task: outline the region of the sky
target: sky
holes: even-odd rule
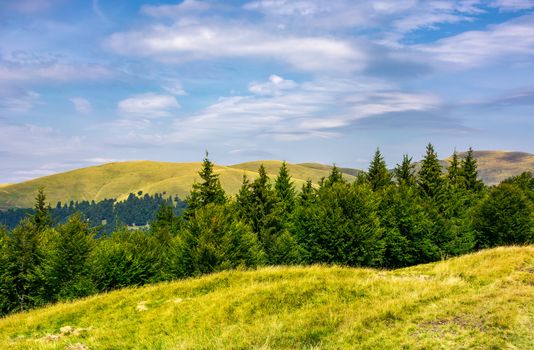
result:
[[[365,169],[378,146],[391,168],[407,153],[416,160],[423,157],[426,144],[431,141],[442,159],[457,149],[534,151],[534,0],[392,0],[370,1],[336,0],[145,1],[131,0],[1,0],[0,5],[0,183],[12,183],[77,168],[110,162],[142,159],[179,162],[201,161],[206,150],[216,164],[230,164],[259,159],[277,159],[292,162],[316,162]]]

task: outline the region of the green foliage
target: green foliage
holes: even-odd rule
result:
[[[58,205],[55,210],[84,208],[98,217],[103,214],[102,208],[111,206],[135,221],[136,207],[143,218],[159,207],[148,229],[130,230],[126,227],[119,227],[110,235],[96,235],[99,223],[75,214],[63,224],[50,228],[50,214],[42,189],[37,195],[34,213],[10,231],[0,227],[0,315],[45,304],[124,287],[188,277],[228,269],[254,268],[265,264],[282,265],[313,263],[340,264],[354,266],[400,267],[433,261],[470,252],[476,249],[498,245],[532,243],[534,235],[534,181],[531,173],[521,174],[488,191],[478,185],[476,163],[469,154],[459,167],[457,155],[453,155],[447,176],[443,175],[433,147],[429,143],[418,179],[414,175],[414,166],[407,155],[394,171],[397,184],[393,183],[378,149],[367,174],[361,173],[352,184],[345,180],[336,166],[317,190],[309,180],[298,195],[287,165],[282,163],[275,181],[271,183],[265,167],[261,165],[256,179],[251,182],[244,174],[241,188],[235,198],[226,198],[207,155],[200,173],[203,182],[193,185],[186,215],[178,217],[172,200],[160,196],[140,198],[132,194],[124,207],[110,200],[101,205],[86,203]]]
[[[330,187],[338,183],[344,183],[343,175],[339,168],[334,164],[333,166],[330,174],[326,179],[322,179],[320,185],[322,187]]]
[[[36,196],[34,210],[35,208],[35,213],[33,216],[33,222],[36,229],[40,231],[50,227],[51,225],[50,209],[46,201],[46,196],[44,192],[44,188],[40,187]]]
[[[226,205],[215,205],[211,204],[194,212],[193,216],[185,223],[179,234],[184,240],[189,257],[193,274],[207,273],[226,269],[242,267],[254,267],[262,263],[264,259],[264,255],[260,245],[250,226],[236,218],[230,206]]]
[[[317,202],[312,203],[305,207],[300,207],[295,219],[295,234],[300,244],[306,252],[305,261],[309,263],[340,263],[352,266],[378,266],[382,264],[384,247],[383,240],[383,235],[378,216],[378,199],[369,187],[337,183],[329,187],[324,187],[319,191]]]
[[[480,203],[475,209],[473,219],[473,225],[477,236],[479,248],[493,247],[499,245],[505,245],[529,243],[534,242],[534,211],[531,203],[522,191],[516,187],[508,183],[503,183],[496,187],[491,189],[489,193]]]
[[[479,191],[483,189],[484,185],[482,181],[478,177],[477,162],[473,155],[473,151],[471,147],[470,147],[465,157],[461,163],[461,174],[465,188],[469,191]]]
[[[71,299],[88,295],[93,294],[96,290],[90,278],[90,266],[88,262],[90,255],[96,244],[94,237],[95,232],[89,228],[87,221],[83,219],[80,214],[75,214],[64,224],[57,228],[57,232],[52,239],[52,250],[49,254],[45,268],[47,283],[52,298],[57,297],[57,299]]]
[[[447,176],[449,183],[450,183],[456,186],[459,186],[463,185],[462,182],[462,178],[460,175],[460,164],[458,156],[458,154],[455,150],[447,168]]]
[[[388,186],[392,183],[392,174],[388,170],[385,162],[378,147],[371,162],[367,173],[367,177],[373,191],[376,191]]]
[[[439,194],[442,189],[443,181],[443,176],[440,163],[437,154],[434,150],[433,144],[428,143],[425,156],[421,164],[421,168],[418,174],[418,185],[422,193],[427,196],[431,198],[435,197]]]
[[[204,207],[209,204],[222,204],[226,202],[226,195],[220,183],[219,176],[218,174],[214,173],[213,169],[214,165],[208,158],[208,151],[203,161],[201,169],[198,174],[202,181],[199,183],[194,183],[190,195],[187,199],[188,208],[186,214],[189,215],[195,210]]]
[[[291,179],[287,165],[284,161],[281,166],[277,177],[275,180],[274,188],[277,201],[282,205],[284,212],[290,212],[294,209],[296,193],[293,181]]]
[[[415,165],[412,161],[412,158],[405,154],[403,158],[401,165],[397,164],[394,171],[395,178],[399,186],[413,186],[416,184],[415,169]]]

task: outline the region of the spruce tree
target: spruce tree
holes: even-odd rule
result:
[[[433,145],[429,143],[426,149],[426,154],[422,162],[421,168],[418,174],[418,185],[422,193],[428,197],[433,198],[438,195],[442,188],[443,182],[443,176],[441,166],[439,162],[437,154],[434,149]]]
[[[405,154],[403,157],[402,163],[397,165],[394,171],[395,177],[397,182],[399,186],[405,185],[406,186],[414,186],[416,182],[415,171],[415,164],[412,163],[412,158]]]
[[[56,298],[60,300],[69,300],[78,297],[86,296],[95,292],[95,288],[89,277],[89,271],[90,267],[88,261],[90,255],[96,243],[94,238],[95,234],[94,230],[90,229],[87,221],[77,212],[64,224],[58,227],[57,234],[54,238],[54,248],[48,270],[47,281],[55,291]]]
[[[482,181],[478,179],[477,161],[474,157],[472,148],[470,147],[465,157],[461,163],[461,174],[466,189],[470,191],[478,191],[482,189],[484,185]]]
[[[376,191],[385,187],[391,184],[392,177],[386,166],[386,164],[381,154],[379,149],[377,148],[372,161],[368,170],[367,177],[373,191]]]
[[[321,187],[330,187],[337,183],[344,183],[344,180],[341,172],[338,167],[334,164],[331,171],[330,175],[325,179],[323,178],[320,183]]]
[[[291,211],[293,209],[295,202],[295,191],[294,184],[289,173],[286,162],[283,162],[279,170],[279,174],[275,180],[274,188],[275,192],[278,202],[282,204],[285,210]]]
[[[300,195],[300,201],[301,205],[305,205],[307,203],[312,203],[316,196],[316,192],[314,188],[310,179],[308,179],[305,184],[302,185],[302,187]]]
[[[50,214],[50,209],[46,202],[46,196],[44,192],[44,188],[40,187],[37,194],[35,198],[35,206],[34,204],[35,213],[33,216],[33,223],[35,224],[35,228],[40,231],[50,227],[52,222]]]
[[[457,186],[461,185],[460,166],[458,156],[458,154],[455,150],[449,163],[447,176],[449,183],[450,183]]]
[[[219,175],[214,173],[213,169],[214,165],[208,158],[208,152],[207,152],[202,164],[202,168],[198,173],[202,181],[199,183],[194,183],[190,195],[187,200],[188,207],[187,212],[190,213],[195,210],[203,207],[209,204],[224,204],[226,201],[226,196],[219,179]]]

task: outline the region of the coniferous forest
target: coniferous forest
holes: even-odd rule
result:
[[[477,164],[471,149],[462,160],[454,153],[447,170],[443,171],[433,146],[429,144],[418,172],[407,154],[391,173],[378,149],[367,172],[360,174],[355,182],[346,182],[337,167],[316,186],[310,180],[301,188],[295,188],[285,162],[276,178],[270,179],[262,165],[257,179],[251,180],[244,176],[240,192],[232,198],[225,193],[207,155],[199,173],[201,181],[194,184],[184,207],[179,200],[164,199],[161,195],[140,197],[133,195],[125,202],[147,201],[143,204],[126,206],[111,200],[98,203],[59,204],[52,210],[46,202],[46,189],[37,193],[34,209],[26,211],[16,227],[0,229],[0,315],[123,287],[189,277],[226,269],[253,268],[266,265],[321,264],[394,268],[435,261],[493,246],[534,243],[534,179],[531,172],[507,179],[497,186],[487,187],[477,177]],[[150,229],[133,231],[126,225],[151,220]],[[112,232],[101,231],[101,219],[115,222]]]

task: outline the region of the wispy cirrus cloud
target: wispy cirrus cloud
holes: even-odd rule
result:
[[[134,31],[113,33],[107,42],[108,46],[117,53],[134,56],[148,57],[168,63],[178,63],[199,60],[203,61],[226,58],[256,58],[272,59],[288,63],[297,69],[308,71],[351,71],[362,67],[365,63],[366,59],[364,50],[359,49],[355,43],[340,39],[317,36],[309,36],[290,34],[283,32],[274,32],[257,27],[239,23],[234,25],[228,23],[211,25],[195,23],[191,24],[184,24],[176,23],[172,25],[155,25]]]
[[[130,118],[149,119],[167,117],[176,109],[181,108],[175,97],[171,95],[167,95],[152,93],[146,93],[133,96],[120,101],[117,106],[118,113],[123,117]]]
[[[517,62],[531,62],[534,57],[534,15],[527,15],[496,25],[490,26],[487,30],[475,31],[469,31],[453,36],[445,38],[433,43],[422,45],[415,45],[414,48],[420,53],[428,55],[439,62],[449,65],[453,64],[458,68],[470,68],[498,61]]]
[[[69,99],[72,103],[75,109],[78,113],[85,114],[89,114],[92,110],[92,106],[90,102],[86,99],[81,97],[74,97]]]

